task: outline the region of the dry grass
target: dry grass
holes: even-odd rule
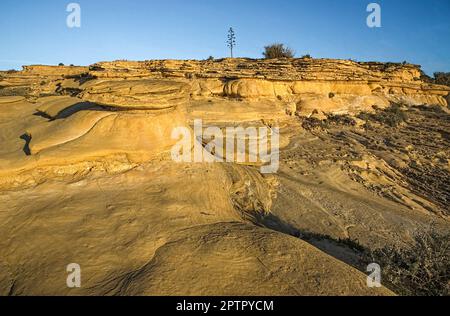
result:
[[[383,275],[383,282],[400,295],[413,296],[446,296],[450,295],[450,233],[441,234],[437,233],[433,224],[425,230],[416,232],[414,236],[414,244],[408,248],[401,245],[390,246],[371,252],[366,259],[372,262],[377,262],[382,267]]]

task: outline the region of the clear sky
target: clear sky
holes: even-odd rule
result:
[[[225,42],[228,29],[231,25],[235,29],[237,39],[236,56],[260,58],[263,47],[273,42],[285,43],[295,50],[298,56],[308,53],[317,58],[337,58],[367,61],[406,61],[422,65],[424,70],[430,75],[435,71],[450,71],[450,0],[287,0],[68,0],[0,0],[0,69],[20,68],[23,64],[56,64],[60,63],[86,65],[101,61],[120,59],[138,60],[153,59],[204,59],[211,55],[217,58],[226,57],[229,53]],[[368,28],[366,24],[367,13],[366,8],[370,2],[380,3],[382,10],[382,28]],[[66,24],[66,7],[72,1],[81,5],[81,28],[68,28]]]

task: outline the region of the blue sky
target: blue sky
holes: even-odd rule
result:
[[[20,68],[23,64],[56,64],[60,62],[67,64],[87,65],[100,61],[120,59],[140,60],[151,59],[204,59],[211,55],[217,58],[226,57],[229,53],[225,42],[227,30],[231,26],[235,29],[237,38],[236,56],[260,58],[263,47],[273,42],[283,42],[295,50],[298,56],[308,53],[317,58],[335,58],[400,62],[404,60],[422,65],[424,70],[431,75],[435,71],[450,71],[450,0],[314,0],[157,0],[0,0],[0,69]],[[380,3],[382,10],[382,28],[368,28],[366,24],[367,13],[366,8],[370,2]],[[70,29],[66,25],[66,7],[72,1],[81,5],[81,28]]]

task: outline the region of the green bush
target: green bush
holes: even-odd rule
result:
[[[267,46],[265,46],[265,52],[264,50],[263,55],[266,59],[285,58],[294,58],[295,55],[294,51],[287,47],[283,44],[277,43]]]

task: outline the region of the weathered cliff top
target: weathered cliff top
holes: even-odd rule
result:
[[[94,64],[89,67],[51,66],[38,65],[24,66],[23,75],[53,75],[57,74],[72,75],[88,72],[94,76],[111,78],[118,77],[140,77],[144,76],[159,77],[206,78],[224,78],[228,79],[251,78],[274,80],[339,80],[378,81],[382,80],[393,81],[420,81],[421,74],[420,66],[409,64],[370,62],[359,62],[348,60],[300,58],[301,59],[262,59],[226,58],[214,60],[165,60],[131,61],[121,60],[109,62],[101,62]]]
[[[127,102],[136,103],[128,97],[123,101],[121,97],[126,92],[128,83],[132,97],[142,101],[142,96],[150,93],[147,86],[150,82],[136,82],[140,80],[157,80],[166,79],[189,84],[191,95],[221,95],[239,97],[278,97],[285,95],[314,93],[325,94],[353,94],[366,96],[380,93],[389,98],[393,96],[402,96],[401,102],[411,103],[411,100],[404,100],[404,96],[415,98],[415,103],[447,105],[450,87],[430,83],[424,80],[420,66],[404,63],[359,62],[348,60],[302,58],[298,59],[260,59],[227,58],[214,60],[165,60],[131,61],[121,60],[109,62],[101,62],[88,66],[52,66],[38,65],[24,66],[23,71],[11,72],[0,72],[0,88],[7,88],[14,91],[0,89],[0,95],[26,95],[36,97],[57,94],[77,95],[87,100],[103,103],[108,99],[111,105],[119,103],[112,100],[111,95],[118,97],[122,106],[128,106]],[[120,84],[104,82],[117,80],[135,80],[133,84],[126,81]],[[138,90],[135,86],[143,86],[145,91]],[[101,90],[102,95],[100,99],[97,97]],[[101,82],[101,89],[96,85]],[[144,103],[143,108],[149,107]]]

